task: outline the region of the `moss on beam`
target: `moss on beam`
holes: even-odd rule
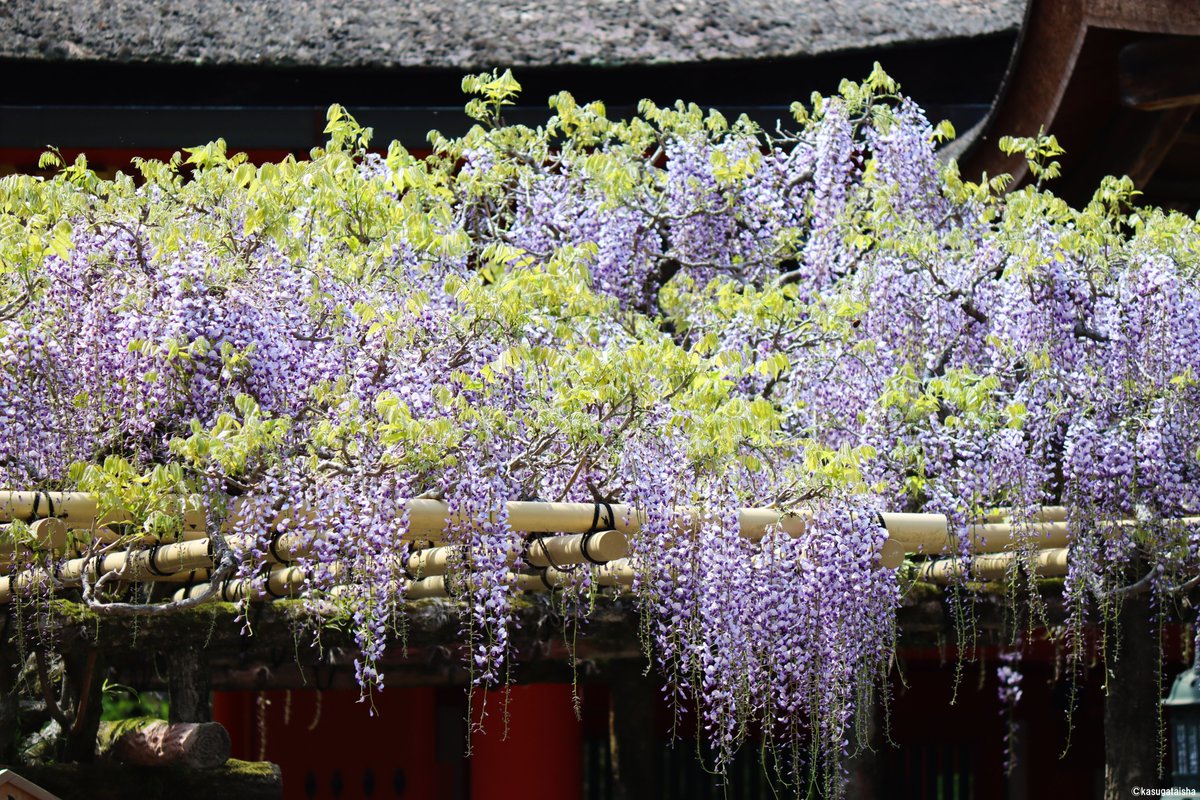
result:
[[[122,800],[133,797],[145,800],[208,800],[215,797],[236,797],[242,800],[278,800],[282,795],[282,777],[278,766],[269,762],[249,762],[230,759],[223,767],[212,769],[192,769],[171,766],[155,767],[135,767],[100,761],[90,764],[67,763],[17,767],[21,775],[65,800]]]

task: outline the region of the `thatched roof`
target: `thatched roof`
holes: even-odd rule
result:
[[[288,65],[342,67],[445,67],[686,63],[725,59],[778,58],[1011,32],[1019,27],[1026,0],[615,0],[444,0],[432,4],[401,0],[9,0],[0,0],[0,58],[25,60]]]

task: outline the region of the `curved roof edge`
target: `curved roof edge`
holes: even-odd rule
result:
[[[141,62],[145,63],[347,67],[432,67],[466,69],[495,66],[601,66],[783,58],[982,36],[1016,30],[1021,22],[1025,0],[735,0],[729,3],[712,0],[448,0],[424,5],[401,0],[263,0],[10,0],[0,4],[0,58],[46,61]]]

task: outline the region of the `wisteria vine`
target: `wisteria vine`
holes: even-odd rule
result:
[[[1006,178],[971,184],[935,152],[952,128],[936,125],[880,71],[794,110],[794,129],[775,133],[692,106],[642,103],[633,119],[609,120],[602,105],[556,94],[543,127],[506,125],[502,114],[520,89],[508,73],[465,78],[475,127],[461,139],[431,134],[432,154],[421,158],[394,142],[384,156],[368,152],[369,133],[336,106],[329,111],[328,144],[305,159],[253,166],[217,142],[108,180],[48,153],[55,176],[0,179],[0,487],[92,491],[160,536],[177,531],[180,499],[209,509],[215,526],[230,497],[255,507],[254,545],[234,554],[252,579],[275,532],[321,529],[307,559],[306,602],[340,608],[360,643],[359,681],[379,685],[378,663],[403,597],[407,497],[444,498],[460,521],[445,533],[463,552],[463,579],[453,583],[474,678],[485,685],[505,681],[516,615],[509,554],[523,544],[503,513],[505,499],[631,503],[643,519],[632,545],[647,650],[680,704],[694,705],[723,765],[750,735],[791,747],[834,794],[856,702],[885,676],[895,645],[896,573],[878,567],[880,509],[946,513],[968,555],[966,524],[991,508],[1008,508],[1019,528],[1044,504],[1067,504],[1074,546],[1066,589],[1080,631],[1093,597],[1108,598],[1142,576],[1160,597],[1179,589],[1200,565],[1197,527],[1178,522],[1200,505],[1200,290],[1196,220],[1135,205],[1129,180],[1107,179],[1087,206],[1074,210],[1041,186],[1057,172],[1053,139],[1006,140],[1029,159],[1038,184],[1004,194]],[[772,531],[759,543],[738,536],[737,508],[768,505],[812,515],[803,537]],[[683,507],[703,509],[698,525],[680,525]]]

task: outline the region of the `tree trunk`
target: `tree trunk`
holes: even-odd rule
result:
[[[609,730],[614,800],[659,800],[659,751],[656,720],[658,689],[655,680],[642,674],[643,664],[641,660],[623,659],[610,662],[606,670],[610,689],[610,703]]]
[[[168,654],[168,676],[169,722],[212,722],[210,679],[207,659],[203,651],[188,648],[173,651]]]
[[[1105,734],[1105,800],[1126,800],[1133,796],[1133,787],[1162,788],[1166,785],[1158,778],[1160,644],[1157,625],[1152,622],[1148,595],[1142,594],[1122,598],[1115,626],[1111,627],[1107,639],[1108,682],[1104,716]]]

